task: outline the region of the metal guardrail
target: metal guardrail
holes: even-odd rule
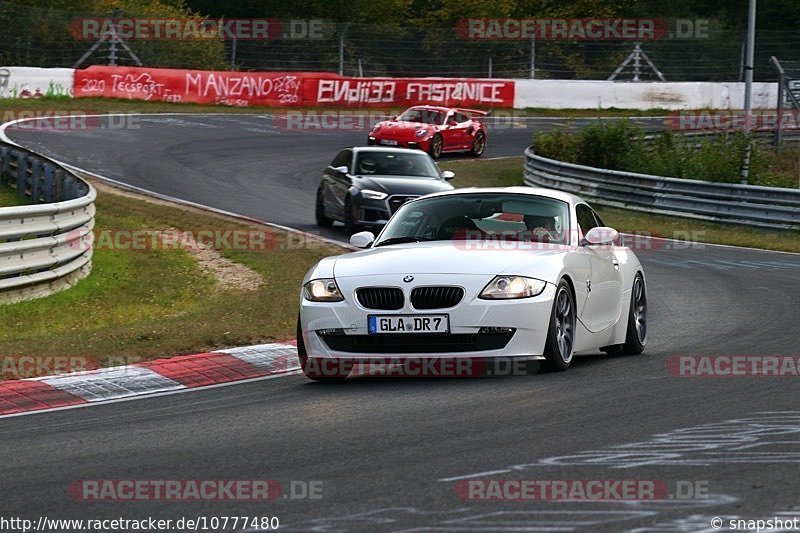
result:
[[[563,162],[535,155],[532,146],[525,150],[524,179],[525,185],[555,189],[579,195],[597,204],[656,213],[775,229],[800,229],[800,190],[713,182],[665,177],[602,169]]]
[[[34,204],[0,208],[0,304],[43,296],[70,287],[90,273],[91,267],[96,191],[91,185],[53,161],[17,146],[0,142],[0,188],[12,187],[20,198],[27,198]]]

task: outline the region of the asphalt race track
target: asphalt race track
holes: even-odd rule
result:
[[[182,115],[162,116],[144,115],[119,119],[115,122],[88,122],[98,127],[77,131],[59,132],[20,128],[6,130],[9,137],[52,157],[111,178],[167,195],[305,230],[319,231],[313,223],[314,196],[323,170],[341,147],[365,144],[366,132],[362,130],[323,131],[311,129],[290,131],[281,125],[286,122],[269,115]],[[498,117],[499,125],[489,130],[488,144],[484,157],[522,155],[524,148],[530,145],[534,130],[566,126],[579,127],[592,119],[567,120],[563,119],[517,119],[512,122]],[[644,127],[653,128],[663,124],[662,118],[639,119]],[[343,232],[338,228],[326,234],[343,240]],[[85,143],[91,150],[81,149],[75,143]],[[445,154],[444,160],[460,156],[456,154]]]
[[[797,377],[678,377],[665,368],[673,355],[799,355],[800,256],[711,246],[668,244],[637,251],[645,266],[649,292],[649,343],[644,355],[631,357],[592,355],[577,357],[567,373],[475,379],[357,379],[331,386],[294,376],[156,398],[0,420],[2,505],[9,513],[30,518],[172,518],[206,516],[277,516],[286,531],[692,531],[711,530],[711,518],[763,518],[800,516],[796,490],[800,469],[800,407],[797,402]],[[184,117],[141,117],[141,129],[71,132],[9,131],[10,138],[61,160],[139,187],[303,229],[312,229],[312,199],[319,172],[338,147],[362,141],[363,132],[292,132],[275,130],[268,117],[192,116]],[[322,481],[322,499],[269,502],[82,502],[69,497],[68,486],[78,479],[265,479],[279,480],[285,488],[294,482]],[[673,497],[649,501],[465,501],[456,495],[459,480],[652,480],[666,485]],[[531,127],[492,132],[486,157],[521,154],[532,133]],[[528,126],[552,127],[554,123],[541,121]]]

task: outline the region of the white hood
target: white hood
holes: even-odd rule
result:
[[[507,272],[520,275],[530,275],[539,269],[543,274],[551,272],[555,268],[557,273],[563,261],[563,256],[567,251],[567,246],[534,244],[536,249],[521,249],[505,250],[492,247],[482,250],[477,248],[481,243],[470,243],[470,248],[462,241],[439,241],[428,243],[379,247],[340,256],[336,260],[334,267],[334,276],[338,278],[343,277],[382,274],[472,274],[495,275]],[[513,270],[524,266],[524,271]]]

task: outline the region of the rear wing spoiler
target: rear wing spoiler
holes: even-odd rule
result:
[[[491,110],[487,111],[477,110],[473,109],[459,108],[455,108],[456,111],[461,113],[466,114],[473,118],[481,118],[487,116],[491,114]]]

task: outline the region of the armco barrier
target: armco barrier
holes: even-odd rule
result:
[[[525,150],[524,179],[525,185],[555,189],[577,194],[597,204],[670,215],[779,229],[800,229],[800,190],[724,183],[717,183],[640,174],[595,168],[563,162],[535,155],[532,146]]]
[[[18,300],[40,297],[70,287],[90,273],[91,265],[96,192],[92,186],[53,161],[17,146],[0,142],[0,188],[14,187],[19,197],[28,197],[35,204],[12,207],[0,207],[0,304]]]

